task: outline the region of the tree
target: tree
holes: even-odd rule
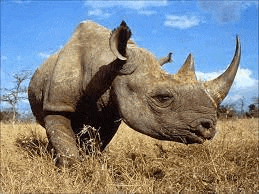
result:
[[[244,113],[244,95],[241,99],[240,97],[240,107],[241,111],[240,112],[242,116]]]
[[[236,109],[236,105],[234,104],[227,104],[225,105],[220,105],[217,110],[217,117],[220,119],[227,119],[232,118],[237,114]]]
[[[249,108],[249,112],[246,112],[246,116],[250,118],[256,118],[254,117],[258,118],[259,116],[259,107],[258,109],[259,101],[259,97],[254,97],[253,100],[254,103],[249,105],[248,108]]]
[[[5,122],[8,121],[6,122],[11,121],[13,120],[13,116],[14,114],[18,114],[19,113],[14,113],[11,111],[7,109],[6,110],[2,110],[0,113],[0,121],[3,121]]]
[[[13,117],[13,121],[15,121],[17,113],[17,106],[20,101],[28,98],[26,94],[27,94],[27,91],[28,87],[26,86],[24,86],[24,82],[30,78],[31,76],[31,71],[30,71],[25,70],[17,73],[13,73],[11,76],[13,79],[15,84],[13,88],[9,89],[7,88],[1,89],[3,94],[0,97],[1,102],[5,102],[9,104],[11,106],[11,110]]]
[[[256,110],[257,109],[255,104],[252,104],[248,106],[249,108],[249,110],[250,112]]]

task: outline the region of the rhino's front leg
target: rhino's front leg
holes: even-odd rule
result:
[[[100,134],[101,143],[100,146],[100,151],[103,151],[110,142],[116,133],[117,131],[119,126],[112,126],[114,127],[104,128],[100,128],[99,134]]]
[[[60,115],[47,115],[45,118],[45,126],[48,138],[50,142],[55,150],[56,155],[57,159],[56,164],[59,167],[66,166],[70,166],[77,160],[79,160],[79,151],[76,142],[75,135],[71,127],[71,121],[67,117]]]

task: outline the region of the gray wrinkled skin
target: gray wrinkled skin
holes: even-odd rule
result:
[[[161,70],[161,65],[171,61],[171,54],[161,59],[157,59],[149,52],[142,48],[138,48],[130,39],[131,33],[125,22],[112,32],[104,27],[90,21],[86,21],[80,24],[67,44],[59,51],[44,62],[35,73],[31,80],[28,93],[32,110],[37,120],[46,130],[49,141],[55,150],[57,157],[57,165],[61,166],[72,163],[80,158],[75,136],[87,124],[99,129],[101,140],[101,149],[105,148],[115,134],[120,124],[121,119],[132,128],[142,133],[158,139],[175,141],[187,144],[196,143],[202,143],[207,139],[211,139],[215,135],[216,111],[218,104],[223,100],[232,84],[240,59],[240,46],[238,41],[236,53],[233,60],[235,64],[230,65],[232,74],[227,72],[222,78],[216,80],[217,90],[213,89],[215,82],[201,83],[196,80],[193,58],[190,54],[183,66],[176,75],[171,75]]]

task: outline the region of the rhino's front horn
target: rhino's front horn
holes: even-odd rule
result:
[[[236,49],[235,54],[233,58],[231,63],[225,72],[215,79],[210,81],[205,82],[205,86],[207,89],[210,95],[214,100],[216,103],[217,104],[221,103],[228,93],[233,82],[239,66],[241,54],[241,47],[239,38],[237,35],[236,40]]]
[[[195,74],[194,61],[192,54],[190,53],[187,58],[183,65],[178,71],[176,75],[182,78],[189,79],[187,80],[192,80],[196,81],[197,79]]]

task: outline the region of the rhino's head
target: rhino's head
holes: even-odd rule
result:
[[[226,96],[232,84],[238,68],[240,60],[240,45],[238,37],[237,39],[236,52],[230,65],[226,71],[217,78],[211,81],[201,82],[197,81],[194,70],[194,61],[192,55],[190,54],[182,67],[175,75],[171,75],[165,72],[161,69],[161,61],[157,60],[152,54],[141,48],[137,48],[133,46],[127,46],[127,42],[131,34],[125,22],[122,22],[121,26],[113,31],[110,40],[110,45],[113,52],[121,62],[120,74],[115,79],[113,83],[113,90],[119,110],[123,119],[129,126],[138,131],[145,134],[158,139],[175,141],[188,144],[195,143],[202,143],[207,139],[211,139],[215,134],[215,127],[217,118],[216,113],[217,107]],[[162,59],[162,64],[166,61]]]

